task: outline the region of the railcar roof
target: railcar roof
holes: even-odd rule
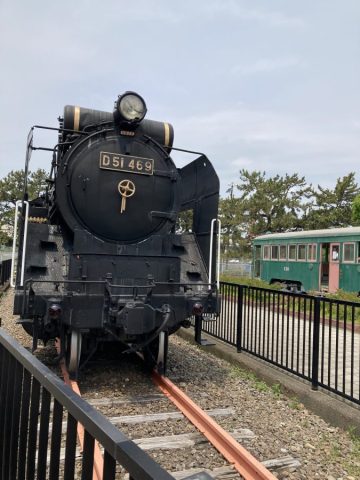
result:
[[[293,232],[277,233],[262,235],[255,238],[254,240],[266,240],[292,238],[322,237],[345,236],[360,235],[360,227],[348,227],[346,228],[334,228],[317,230],[299,231]]]

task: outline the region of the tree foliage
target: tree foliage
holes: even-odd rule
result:
[[[223,241],[224,251],[227,257],[238,257],[249,255],[251,242],[254,237],[262,234],[269,233],[336,227],[344,227],[350,225],[352,220],[360,225],[360,190],[355,180],[355,174],[352,172],[342,178],[338,178],[334,189],[321,187],[319,184],[315,190],[305,179],[297,174],[276,175],[272,177],[266,176],[265,172],[257,171],[250,171],[243,169],[240,173],[240,182],[236,185],[238,196],[234,195],[234,184],[228,191],[228,197],[223,198],[220,203],[220,216],[223,227]]]
[[[248,230],[248,234],[250,238],[268,232],[282,232],[299,228],[299,218],[302,214],[307,203],[305,202],[311,195],[311,188],[307,185],[304,177],[300,177],[296,174],[282,176],[278,175],[267,178],[265,172],[241,170],[240,175],[241,182],[237,186],[240,193],[240,201],[243,211],[243,215],[247,218]]]
[[[24,170],[12,170],[7,176],[0,180],[0,244],[9,242],[14,219],[14,210],[16,201],[23,198],[24,192]],[[45,192],[47,174],[44,169],[39,169],[33,172],[29,172],[28,179],[28,196],[30,200],[36,198]]]
[[[318,229],[334,227],[346,227],[352,224],[352,205],[355,198],[360,192],[360,190],[355,180],[355,173],[351,172],[343,177],[337,179],[334,189],[328,188],[322,188],[319,184],[316,190],[313,191],[314,203],[304,220],[304,228],[309,229]]]
[[[357,194],[353,200],[352,205],[352,220],[354,225],[360,225],[360,194]]]
[[[243,169],[240,173],[240,181],[236,184],[232,184],[227,192],[228,196],[220,200],[219,216],[222,222],[223,242],[223,253],[227,258],[249,255],[251,242],[255,236],[266,233],[336,227],[344,227],[353,224],[360,225],[360,189],[355,180],[354,171],[337,180],[334,189],[321,187],[319,184],[316,189],[306,183],[305,178],[296,174],[268,177],[261,171],[250,171]],[[0,181],[0,244],[9,242],[13,223],[15,202],[23,197],[24,185],[24,170],[11,171],[11,172]],[[28,174],[28,193],[30,201],[45,192],[47,174],[42,168]],[[181,214],[177,227],[182,231],[192,230],[192,215],[187,211]]]
[[[244,233],[246,229],[246,225],[244,223],[243,211],[241,207],[240,199],[234,196],[235,185],[232,184],[227,192],[230,195],[226,198],[220,199],[219,212],[219,217],[221,221],[222,229],[222,255],[226,257],[240,256],[245,245]]]

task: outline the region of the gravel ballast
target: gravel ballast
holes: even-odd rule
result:
[[[244,428],[250,429],[256,437],[241,442],[256,458],[262,461],[290,456],[300,461],[300,466],[287,468],[274,473],[281,479],[306,479],[351,480],[360,479],[360,441],[347,432],[330,425],[307,409],[295,398],[289,398],[282,394],[277,385],[270,387],[252,375],[212,355],[174,335],[170,339],[167,375],[204,409],[225,408],[232,407],[234,414],[216,418],[219,424],[230,433]],[[97,365],[93,363],[80,375],[80,388],[85,398],[90,399],[110,398],[115,399],[127,399],[141,395],[155,395],[159,393],[137,359],[129,356],[124,356],[113,362],[100,353]],[[191,448],[148,452],[159,463],[170,470],[184,470],[195,467],[216,468],[226,463],[215,450],[203,445],[198,445]],[[133,439],[156,435],[160,436],[196,431],[186,420],[172,420],[165,422],[158,422],[155,434],[153,424],[120,425],[121,430]],[[12,315],[13,292],[9,289],[0,300],[0,316],[2,320],[2,327],[27,348],[31,348],[32,340],[20,326],[15,324],[17,318]],[[98,406],[99,410],[109,416],[138,414],[138,406],[130,402],[117,406]],[[151,413],[175,411],[175,407],[166,399],[141,403],[141,413]],[[38,356],[41,360],[53,354],[53,347],[39,348]]]

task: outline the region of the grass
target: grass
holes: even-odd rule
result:
[[[235,378],[240,378],[248,382],[255,389],[260,392],[265,392],[272,393],[275,398],[280,398],[281,394],[281,385],[277,383],[270,386],[262,380],[254,373],[243,369],[237,365],[232,365],[230,375]]]
[[[278,291],[282,289],[282,285],[277,283],[275,284],[270,284],[260,279],[256,278],[243,277],[227,275],[222,275],[220,278],[221,281],[231,283],[243,285],[251,287],[263,288]],[[324,293],[323,296],[325,298],[337,300],[342,301],[346,301],[360,304],[360,297],[358,296],[358,292],[348,292],[340,289],[335,293]],[[307,294],[313,296],[318,295],[318,292],[312,291],[308,291]]]
[[[237,276],[226,275],[222,275],[220,278],[221,281],[231,283],[243,285],[260,288],[265,288],[273,290],[280,290],[281,286],[277,284],[270,285],[270,284],[262,280],[257,278],[253,278]]]
[[[288,403],[290,408],[296,410],[301,410],[303,408],[302,404],[297,397],[291,397]]]
[[[355,292],[346,292],[342,290],[338,290],[337,294],[325,294],[321,297],[325,300],[321,303],[321,317],[331,318],[335,321],[345,322],[351,325],[352,319],[352,315],[354,315],[354,323],[360,326],[360,299]],[[271,303],[272,307],[288,310],[291,312],[311,313],[311,309],[313,309],[313,303],[308,300],[308,296],[304,297],[298,296],[295,301],[291,295],[271,295]],[[278,291],[282,289],[281,285],[277,284],[270,285],[266,282],[259,279],[255,279],[244,277],[236,277],[225,275],[220,278],[225,282],[257,288],[264,288],[269,290]],[[258,296],[261,302],[261,297],[257,290],[250,289],[246,295],[255,300]],[[334,303],[330,300],[355,303],[357,305],[353,308],[341,303]],[[317,292],[308,292],[308,295],[315,297]]]
[[[352,448],[351,457],[349,461],[347,462],[345,466],[347,473],[355,478],[360,478],[360,437],[355,431],[355,427],[350,427],[347,432],[349,436],[352,443]],[[337,452],[332,452],[335,453]]]
[[[271,389],[273,393],[276,398],[280,398],[282,394],[281,387],[282,386],[278,383],[276,383],[271,386]]]
[[[346,301],[356,303],[360,303],[360,297],[359,297],[357,292],[347,292],[340,289],[335,293],[331,294],[329,294],[329,293],[325,295],[326,298],[343,301]]]
[[[329,445],[328,455],[330,460],[333,462],[338,462],[341,460],[343,463],[343,467],[347,474],[346,479],[349,476],[358,479],[360,478],[360,437],[355,432],[355,428],[350,427],[347,432],[351,442],[351,451],[345,458],[338,441],[336,433],[329,433],[323,434],[319,442],[319,448],[321,448],[325,445]]]
[[[283,396],[281,384],[277,383],[269,385],[258,377],[252,372],[243,369],[237,365],[232,365],[230,375],[235,378],[240,378],[248,382],[249,382],[250,386],[260,392],[266,392],[272,395],[275,399],[279,399]],[[297,410],[301,410],[304,408],[303,405],[298,398],[294,396],[295,397],[288,398],[288,404],[291,409]]]

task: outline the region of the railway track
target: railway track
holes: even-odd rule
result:
[[[169,377],[205,410],[215,410],[217,422],[227,431],[235,435],[239,442],[243,445],[281,480],[300,480],[306,478],[335,478],[354,479],[359,477],[359,461],[357,446],[347,433],[327,423],[304,407],[297,399],[284,395],[275,388],[268,387],[252,375],[189,344],[176,336],[171,336],[168,370]],[[216,479],[234,478],[234,471],[229,469],[229,464],[212,448],[208,447],[206,441],[189,422],[182,421],[181,416],[143,371],[137,358],[117,358],[103,354],[102,358],[97,358],[81,372],[80,387],[87,402],[92,404],[116,424],[121,431],[148,451],[154,460],[180,479],[191,473],[208,468]],[[17,318],[12,315],[13,296],[11,290],[3,296],[0,303],[2,327],[26,348],[31,349],[32,340],[16,322]],[[45,347],[40,344],[35,356],[59,375],[59,368],[50,365],[56,353],[50,343]],[[171,411],[178,416],[172,419]]]
[[[100,398],[87,398],[90,404],[107,415],[110,421],[131,436],[137,445],[154,456],[161,465],[163,456],[161,452],[166,452],[173,457],[173,465],[169,465],[168,458],[163,466],[169,470],[174,477],[180,480],[191,475],[195,475],[205,470],[214,478],[221,479],[272,480],[276,478],[270,470],[280,469],[298,466],[299,462],[290,456],[261,463],[238,442],[247,441],[256,441],[256,436],[251,430],[242,428],[229,432],[225,431],[215,419],[233,415],[234,408],[216,408],[205,411],[198,405],[181,389],[168,379],[154,372],[152,378],[154,383],[162,393],[128,396],[124,399],[114,397]],[[192,468],[178,469],[177,452],[189,450],[196,457],[197,448],[201,451],[208,450],[207,455],[223,457],[223,464],[209,469],[204,461],[192,462]],[[95,443],[94,456],[93,480],[102,480],[103,460],[100,446]],[[80,395],[78,383],[70,379],[63,361],[61,367],[64,380],[74,391]],[[80,424],[78,430],[79,445],[78,456],[79,462],[84,444],[84,433]],[[147,424],[148,436],[136,438],[136,427]],[[164,409],[160,405],[168,404],[167,399],[175,405],[177,410],[156,411]],[[169,423],[175,423],[183,425],[184,432],[178,433],[180,429],[169,428]],[[164,436],[164,430],[158,431],[159,424],[166,423],[170,434]],[[156,414],[149,412],[148,405],[155,405]],[[130,410],[132,415],[124,415],[123,413]]]

